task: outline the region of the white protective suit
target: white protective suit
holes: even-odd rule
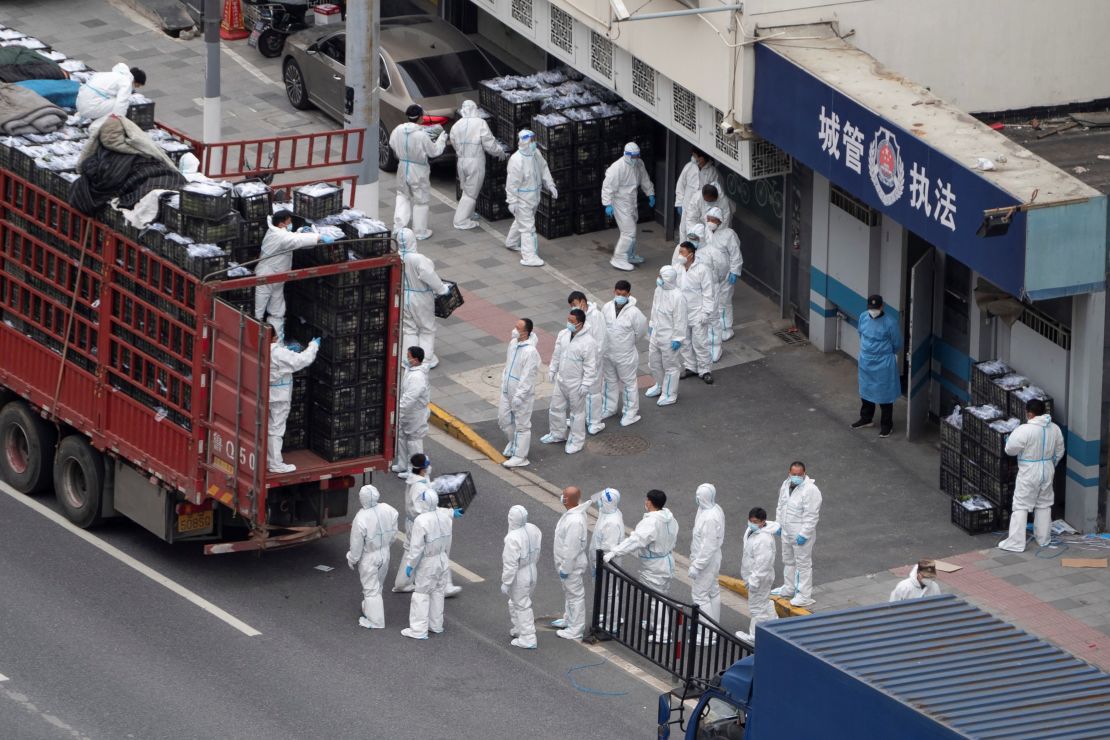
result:
[[[477,199],[485,177],[486,169],[485,153],[502,160],[507,156],[492,133],[486,121],[479,117],[477,105],[472,100],[464,100],[459,109],[460,117],[450,129],[449,139],[457,159],[457,174],[462,192],[454,216],[453,225],[455,229],[464,230],[477,228],[477,218],[474,213]]]
[[[404,473],[409,467],[411,456],[424,452],[424,439],[428,432],[430,393],[427,363],[406,369],[402,379],[398,404],[397,453],[394,472]]]
[[[390,562],[390,548],[396,534],[398,525],[398,511],[387,503],[381,503],[378,489],[371,484],[361,487],[359,498],[362,507],[352,520],[349,549],[346,556],[349,567],[358,569],[363,592],[361,625],[368,628],[380,629],[385,627],[384,608],[382,594]]]
[[[683,168],[676,183],[675,192],[675,201],[677,206],[682,209],[681,213],[682,221],[682,233],[688,233],[693,226],[701,222],[700,205],[703,201],[702,194],[703,185],[719,182],[720,176],[715,164],[711,161],[707,161],[706,165],[700,169],[692,155],[690,160]]]
[[[600,373],[600,353],[597,344],[584,326],[573,335],[569,329],[563,329],[558,335],[549,368],[549,380],[554,383],[549,409],[549,432],[541,441],[548,444],[566,441],[565,451],[569,454],[577,453],[584,446],[586,433],[586,408],[590,394],[596,383]]]
[[[718,194],[717,200],[712,202],[707,201],[700,192],[696,201],[697,205],[696,212],[697,223],[705,224],[708,213],[710,209],[715,207],[720,209],[722,212],[721,228],[731,227],[733,212],[733,208],[731,202],[724,194],[724,190],[720,180],[708,182],[717,188]]]
[[[260,248],[261,256],[254,269],[256,276],[273,275],[287,272],[292,269],[293,250],[315,246],[320,240],[320,235],[315,233],[299,233],[273,225],[272,220],[268,220],[268,228]],[[269,323],[273,326],[278,339],[283,339],[286,308],[284,293],[284,283],[258,285],[255,290],[255,317],[259,322],[269,316]]]
[[[940,588],[935,578],[918,579],[918,565],[913,565],[908,577],[899,582],[892,591],[889,597],[889,602],[901,601],[940,595]]]
[[[812,599],[812,555],[822,499],[821,493],[812,478],[806,475],[802,483],[792,490],[789,477],[785,480],[780,488],[775,517],[781,528],[784,583],[776,595],[808,602]],[[796,544],[798,535],[803,536],[806,540],[804,544]]]
[[[665,266],[659,270],[663,285],[656,287],[649,322],[649,368],[655,383],[645,394],[650,397],[659,396],[659,405],[668,405],[676,403],[680,369],[682,362],[681,349],[672,349],[672,341],[685,342],[688,324],[686,302],[677,285],[677,272],[674,267]]]
[[[598,506],[599,512],[593,530],[588,554],[589,566],[592,574],[596,579],[596,553],[599,549],[606,554],[614,550],[624,540],[624,524],[623,515],[619,507],[621,495],[617,489],[607,488],[591,496],[591,502]],[[619,614],[619,589],[612,589],[608,592],[607,599],[601,606],[602,617],[606,614],[615,615]],[[607,627],[616,626],[610,622]]]
[[[434,142],[421,124],[406,121],[394,128],[389,139],[389,145],[400,162],[396,177],[397,186],[394,219],[394,228],[408,227],[411,219],[416,238],[422,240],[430,237],[433,233],[428,227],[430,188],[430,160],[443,154],[447,141],[447,133],[443,131]]]
[[[587,398],[586,407],[586,419],[587,431],[591,434],[596,434],[604,429],[603,364],[603,360],[607,346],[607,326],[601,311],[594,302],[588,301],[585,311],[586,319],[583,330],[592,337],[598,348],[598,370],[596,378]]]
[[[501,380],[501,391],[498,408],[498,424],[509,440],[503,454],[511,459],[526,461],[530,450],[531,436],[531,420],[535,398],[535,385],[541,360],[537,347],[538,339],[534,331],[526,339],[520,340],[515,336],[510,340],[507,350],[506,361]]]
[[[730,340],[734,335],[733,325],[734,321],[733,300],[735,285],[742,273],[743,260],[739,238],[734,230],[728,226],[728,222],[723,221],[715,231],[711,231],[708,240],[708,247],[713,251],[718,282],[719,320],[711,324],[711,344],[715,356],[711,359],[715,362],[720,359],[721,342]],[[711,209],[711,215],[721,218],[720,211]]]
[[[507,165],[506,188],[506,202],[514,220],[507,235],[505,245],[508,249],[521,251],[521,264],[527,266],[541,266],[545,263],[538,255],[538,240],[535,227],[535,213],[540,201],[541,188],[546,187],[553,199],[557,199],[558,191],[544,158],[537,150],[534,135],[531,131],[524,130],[518,140],[518,150],[512,154]]]
[[[617,269],[631,270],[635,267],[629,258],[635,254],[637,221],[638,217],[637,190],[641,190],[647,197],[654,198],[654,188],[644,164],[640,158],[640,149],[633,141],[625,145],[624,154],[607,168],[601,188],[601,205],[613,208],[613,215],[620,233],[610,264]]]
[[[452,535],[454,513],[451,509],[438,507],[438,495],[434,490],[425,489],[416,500],[418,515],[413,524],[408,548],[403,566],[412,568],[414,588],[410,605],[409,626],[406,636],[425,640],[428,632],[443,633],[443,622],[445,590],[449,584],[449,559]]]
[[[98,131],[101,119],[113,114],[122,117],[126,116],[129,106],[129,99],[133,91],[134,79],[128,66],[123,63],[116,63],[109,72],[95,72],[79,89],[76,99],[76,109],[81,116],[93,122]],[[95,131],[90,131],[90,136],[94,136]]]
[[[673,550],[677,539],[678,524],[668,508],[646,512],[631,534],[606,556],[607,561],[636,551],[640,559],[640,580],[647,586],[667,596],[674,570]],[[654,642],[671,642],[668,625],[660,608],[654,616]]]
[[[722,548],[725,532],[725,516],[721,507],[715,502],[716,490],[712,484],[702,483],[696,490],[697,511],[692,531],[690,563],[688,574],[692,581],[691,596],[693,603],[699,606],[702,613],[720,623],[720,590],[718,580],[722,557]]]
[[[1029,511],[1034,511],[1034,537],[1039,546],[1047,546],[1051,540],[1051,508],[1054,502],[1053,484],[1056,465],[1064,457],[1065,447],[1061,430],[1051,419],[1051,415],[1046,414],[1034,418],[1016,428],[1009,436],[1005,445],[1005,453],[1018,458],[1018,470],[1008,537],[999,544],[999,548],[1015,552],[1023,552],[1026,544],[1026,529]]]
[[[425,475],[410,474],[406,479],[404,531],[406,535],[404,550],[407,558],[409,543],[411,541],[413,524],[419,512],[417,502],[425,491],[431,491],[431,495],[438,496],[431,487],[430,468]],[[393,589],[396,592],[407,592],[413,590],[411,580],[405,575],[403,566],[396,573]],[[447,586],[446,595],[450,597],[458,593],[461,589],[453,584],[452,576],[449,570],[447,578]]]
[[[718,315],[718,290],[710,255],[698,249],[695,253],[693,263],[688,267],[678,266],[678,283],[687,306],[688,328],[682,351],[682,356],[684,367],[700,376],[711,371],[712,353],[709,341],[709,327]]]
[[[527,522],[528,512],[522,505],[513,505],[508,512],[508,531],[504,539],[502,558],[503,567],[501,576],[502,590],[509,598],[508,605],[511,622],[511,634],[515,639],[511,642],[514,646],[524,648],[535,648],[537,644],[532,599],[537,577],[537,564],[541,551],[542,533],[537,526]]]
[[[637,346],[647,334],[647,319],[638,307],[636,297],[629,296],[627,302],[619,307],[613,299],[605,304],[601,312],[606,326],[606,341],[603,357],[601,419],[616,415],[623,405],[621,425],[627,426],[639,420],[638,370],[640,358]]]
[[[779,526],[776,522],[767,521],[763,527],[755,531],[746,526],[743,541],[743,558],[741,566],[741,575],[748,589],[748,600],[750,616],[749,635],[754,642],[757,624],[774,620],[778,618],[774,603],[771,599],[771,592],[775,577],[776,546],[775,541]]]
[[[569,639],[580,639],[584,636],[585,624],[585,600],[584,577],[588,564],[587,550],[588,534],[587,512],[593,501],[587,500],[564,512],[556,526],[553,545],[555,566],[558,572],[565,597],[565,608],[563,618],[565,625],[559,632],[559,636]]]
[[[406,227],[395,231],[404,267],[403,278],[404,298],[402,332],[404,349],[418,344],[425,352],[424,364],[433,369],[439,363],[434,352],[436,331],[435,296],[448,294],[449,290],[436,273],[433,261],[428,257],[418,253],[414,232]]]
[[[270,473],[286,473],[295,471],[295,466],[283,462],[282,454],[283,437],[285,433],[287,420],[290,413],[293,387],[293,373],[308,367],[315,360],[319,347],[319,340],[314,340],[302,351],[296,352],[286,347],[279,341],[270,345],[269,398],[267,455],[267,467]]]

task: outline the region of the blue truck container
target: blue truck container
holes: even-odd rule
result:
[[[905,740],[949,738],[1110,738],[1110,675],[1066,652],[950,595],[778,620],[758,627],[754,671],[745,738],[755,740],[806,737],[827,740],[873,738]]]

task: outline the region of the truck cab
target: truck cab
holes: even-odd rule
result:
[[[685,740],[742,740],[745,735],[744,731],[751,695],[755,656],[751,655],[738,661],[706,685],[699,681],[686,683],[676,705],[674,692],[667,692],[660,695],[658,709],[658,737],[665,740],[671,737],[672,726],[677,725],[681,731],[685,722]],[[695,704],[686,721],[687,702],[697,700]]]

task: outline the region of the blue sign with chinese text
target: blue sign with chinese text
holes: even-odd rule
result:
[[[1016,214],[1006,235],[982,238],[976,234],[986,210],[1018,205],[1019,201],[972,170],[930,147],[925,141],[849,98],[765,45],[757,45],[752,126],[756,132],[814,170],[1015,296],[1023,296],[1025,255],[1025,213]]]

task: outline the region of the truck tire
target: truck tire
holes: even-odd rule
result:
[[[57,442],[57,432],[53,426],[37,415],[22,401],[10,401],[0,411],[0,478],[22,494],[31,494],[47,490],[51,484],[51,470]]]
[[[55,494],[66,518],[81,528],[88,528],[100,522],[104,475],[104,460],[102,454],[93,449],[83,435],[70,435],[62,440],[58,447],[54,462],[53,473]]]

